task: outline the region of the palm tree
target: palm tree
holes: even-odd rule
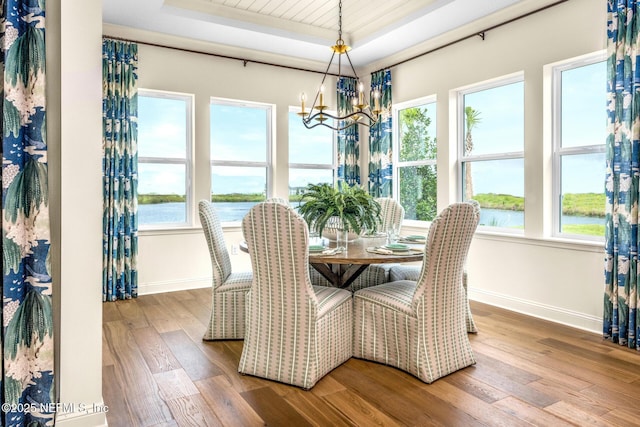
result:
[[[464,150],[464,155],[466,156],[471,154],[473,150],[473,145],[472,130],[477,124],[481,122],[480,116],[480,112],[467,105],[465,108],[465,118],[466,130]],[[473,198],[473,182],[471,170],[471,162],[465,162],[464,199],[469,200]]]

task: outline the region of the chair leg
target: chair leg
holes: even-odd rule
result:
[[[467,285],[467,273],[466,270],[463,274],[463,285],[464,293],[466,301],[467,309],[466,320],[466,324],[467,332],[476,334],[478,331],[476,325],[474,321],[470,307],[468,298]]]

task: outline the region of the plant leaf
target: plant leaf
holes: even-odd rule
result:
[[[31,216],[34,209],[42,204],[48,205],[48,196],[47,187],[48,183],[47,172],[47,165],[31,158],[26,163],[23,170],[18,173],[7,190],[5,212],[5,218],[14,223],[17,219],[19,211],[23,212],[25,217]]]
[[[32,340],[36,335],[39,341],[44,341],[45,335],[53,336],[53,316],[50,296],[46,296],[34,289],[29,289],[26,293],[23,301],[18,307],[6,329],[4,343],[5,353],[5,357],[11,360],[15,359],[19,346],[23,345],[27,347],[31,346]]]

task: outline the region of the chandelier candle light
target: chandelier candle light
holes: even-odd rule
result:
[[[306,94],[304,92],[300,94],[301,111],[297,114],[301,116],[303,124],[309,129],[322,125],[338,131],[343,130],[358,124],[369,127],[377,123],[380,115],[380,94],[377,90],[373,92],[374,105],[372,110],[365,99],[364,91],[364,87],[356,73],[348,53],[351,47],[347,46],[342,38],[342,0],[339,3],[339,29],[338,38],[335,45],[331,47],[333,52],[330,60],[321,82],[320,88],[309,111],[305,111]],[[357,82],[358,92],[353,98],[351,103],[353,107],[352,112],[339,116],[338,108],[335,116],[325,110],[329,107],[324,104],[324,95],[325,87],[324,83],[328,74],[336,54],[338,54],[338,81],[342,76],[341,69],[342,55],[345,55],[351,68],[353,75]],[[332,124],[325,122],[329,119],[333,119]]]

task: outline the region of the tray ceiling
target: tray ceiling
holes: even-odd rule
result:
[[[330,55],[330,47],[338,37],[338,0],[323,1],[309,0],[103,0],[103,23],[187,38],[209,43],[311,61],[326,62]],[[343,0],[343,38],[352,48],[350,55],[356,67],[363,67],[385,58],[396,57],[430,41],[467,27],[482,30],[481,25],[489,26],[555,2],[553,0]]]

